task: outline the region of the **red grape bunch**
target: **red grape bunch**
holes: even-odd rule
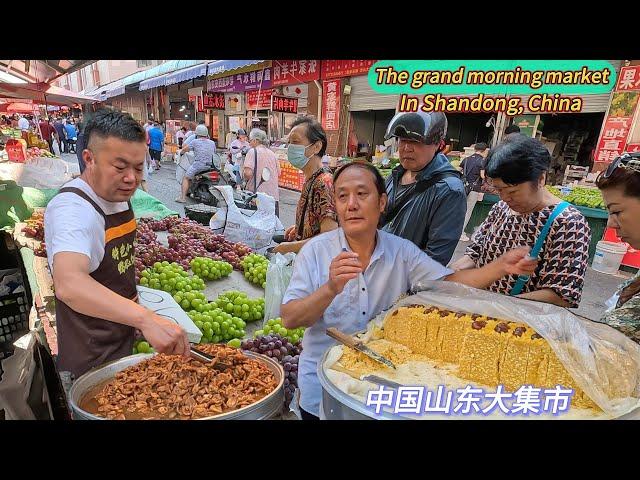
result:
[[[302,352],[302,346],[300,342],[293,344],[286,338],[284,338],[278,334],[270,334],[272,335],[259,336],[252,340],[246,340],[241,343],[241,349],[265,355],[275,359],[282,365],[285,373],[284,388],[285,386],[285,398],[287,406],[291,402],[294,393],[297,387],[299,354]]]

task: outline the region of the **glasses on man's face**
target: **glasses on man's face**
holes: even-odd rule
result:
[[[639,173],[640,173],[640,152],[635,152],[633,153],[625,153],[615,159],[601,175],[605,179],[609,178],[618,167],[627,168]]]

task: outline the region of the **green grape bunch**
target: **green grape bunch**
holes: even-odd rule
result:
[[[245,292],[233,291],[229,291],[221,294],[215,301],[216,307],[222,309],[226,312],[249,323],[262,319],[264,316],[264,298],[249,299]]]
[[[195,275],[207,281],[216,280],[228,276],[232,273],[233,269],[232,265],[230,263],[223,261],[218,261],[205,257],[197,257],[190,261],[191,269]]]
[[[276,334],[288,339],[291,343],[296,344],[303,339],[305,329],[301,327],[294,329],[287,329],[282,324],[282,319],[279,317],[274,319],[269,319],[263,329],[255,331],[254,337],[265,335]]]
[[[181,266],[176,263],[170,263],[165,261],[155,263],[152,268],[145,269],[141,273],[140,284],[153,289],[165,291],[173,295],[180,292],[203,291],[205,287],[204,281],[196,275],[190,276]]]
[[[243,259],[241,263],[244,273],[246,279],[255,284],[259,285],[263,288],[266,288],[266,275],[269,262],[265,256],[257,254],[250,254]]]

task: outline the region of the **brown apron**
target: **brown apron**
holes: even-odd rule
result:
[[[96,366],[131,355],[134,341],[135,329],[129,326],[82,314],[73,310],[56,297],[56,319],[58,343],[57,367],[59,371],[70,371],[76,378]],[[103,259],[96,270],[90,274],[93,279],[117,294],[133,300],[137,300],[134,260],[134,243],[136,232],[136,221],[130,202],[128,210],[107,216],[98,205],[84,192],[77,188],[68,187],[60,189],[59,193],[70,192],[78,195],[87,201],[103,216],[105,223],[105,251]],[[80,284],[77,288],[87,288]]]

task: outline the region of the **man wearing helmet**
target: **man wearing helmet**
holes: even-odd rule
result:
[[[250,144],[247,140],[247,135],[245,129],[239,128],[237,132],[237,138],[231,142],[229,149],[230,151],[230,159],[233,164],[233,170],[236,176],[238,185],[242,185],[242,178],[240,173],[244,167],[244,156],[250,148]]]
[[[389,232],[411,241],[435,260],[446,266],[451,259],[462,232],[466,208],[466,196],[460,173],[452,166],[446,156],[441,153],[447,128],[447,117],[440,112],[399,113],[390,121],[385,139],[397,138],[400,164],[387,179],[386,186],[388,204],[380,223],[382,230]]]
[[[180,151],[181,155],[189,151],[194,151],[194,161],[186,172],[183,178],[181,194],[175,201],[181,203],[186,203],[186,198],[191,182],[196,174],[207,170],[214,166],[219,169],[222,166],[218,164],[213,164],[216,151],[216,145],[214,141],[209,139],[209,133],[206,125],[198,125],[195,130],[195,139],[189,144],[184,146]]]

